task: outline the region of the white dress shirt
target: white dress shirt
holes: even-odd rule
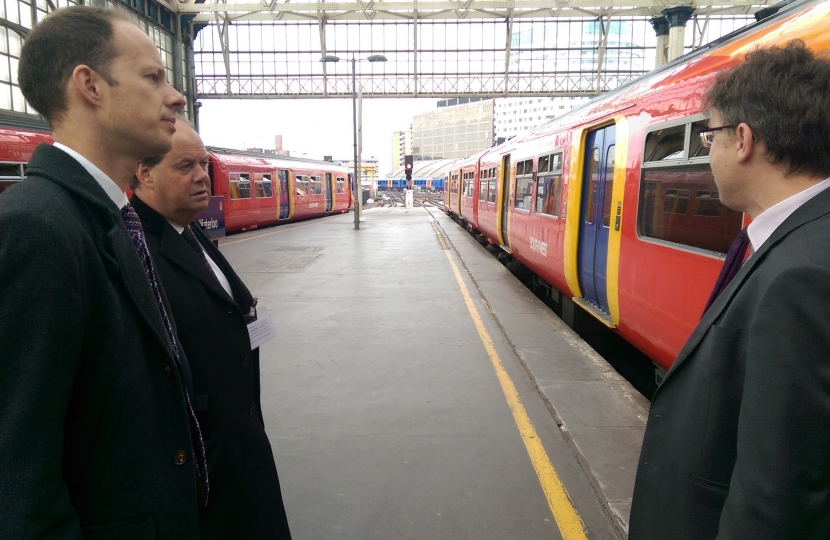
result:
[[[120,209],[128,204],[128,199],[124,191],[109,177],[89,160],[76,151],[61,143],[55,142],[53,146],[63,151],[72,157],[82,165],[103,189],[116,206]]]
[[[751,245],[751,253],[758,251],[774,232],[790,215],[807,202],[830,186],[830,177],[770,207],[757,216],[747,228],[747,232]]]
[[[207,261],[218,281],[222,287],[233,300],[234,298],[231,287],[227,278],[219,267],[201,245],[200,246]],[[169,220],[168,223],[181,235],[185,228]]]

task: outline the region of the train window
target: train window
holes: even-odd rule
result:
[[[592,151],[589,166],[589,170],[590,186],[588,199],[586,203],[586,210],[585,221],[592,224],[595,220],[595,210],[599,179],[599,169],[598,171],[600,157],[599,148],[595,147]]]
[[[336,180],[336,192],[340,194],[345,193],[345,179],[342,177],[337,177]]]
[[[307,176],[301,175],[297,175],[295,178],[295,187],[297,195],[304,196],[309,194],[309,180]]]
[[[255,173],[254,178],[256,186],[256,198],[269,198],[273,196],[273,187],[270,174]]]
[[[479,193],[479,201],[487,201],[488,174],[488,170],[483,170],[481,173],[482,177],[480,178]]]
[[[311,189],[310,194],[322,194],[322,181],[320,176],[310,176],[311,185]]]
[[[538,173],[544,173],[549,171],[550,156],[539,157],[538,168]]]
[[[614,181],[615,149],[615,145],[610,145],[607,151],[605,180],[604,195],[602,214],[603,214],[603,226],[610,227],[612,208],[612,201]]]
[[[532,204],[532,200],[533,164],[532,160],[526,160],[517,164],[517,171],[514,206],[516,209],[530,211]]]
[[[674,127],[662,129],[649,133],[646,140],[645,151],[645,162],[678,160],[683,158],[684,144],[685,140],[686,128],[685,123]]]
[[[491,203],[495,203],[497,195],[497,179],[490,177],[489,184],[488,197],[487,201]]]
[[[638,232],[641,236],[716,253],[725,254],[742,226],[742,214],[722,205],[718,199],[718,193],[711,170],[707,164],[688,167],[674,167],[666,169],[645,169],[641,183],[638,219]]]
[[[229,190],[231,199],[249,199],[251,195],[250,175],[247,173],[239,173],[231,172],[229,175]]]
[[[690,158],[705,157],[709,155],[709,148],[703,146],[699,136],[699,132],[708,128],[708,120],[700,121],[692,123],[690,141],[690,146],[689,150]]]
[[[537,185],[536,208],[536,212],[542,214],[550,216],[558,219],[559,215],[561,200],[561,196],[562,176],[560,174],[553,176],[539,177]]]

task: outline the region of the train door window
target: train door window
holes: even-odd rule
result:
[[[256,188],[256,198],[269,198],[273,196],[273,187],[270,174],[255,173],[254,177]]]
[[[309,194],[309,177],[304,175],[295,175],[295,187],[297,195],[304,196]]]
[[[345,179],[342,177],[337,177],[336,180],[336,193],[341,194],[345,192]]]
[[[586,204],[585,221],[588,223],[594,223],[595,219],[595,210],[599,179],[599,171],[600,151],[598,147],[595,147],[591,153],[589,168],[590,187]]]
[[[21,164],[5,163],[0,163],[0,193],[1,193],[13,185],[23,180],[23,172]]]
[[[532,204],[533,160],[526,160],[517,164],[516,182],[514,208],[521,210],[530,211]]]
[[[615,145],[608,146],[606,161],[604,196],[602,212],[603,222],[603,226],[610,227],[611,216],[612,212],[612,201],[614,181],[615,157]]]
[[[249,199],[251,196],[251,192],[250,177],[249,173],[243,173],[231,172],[229,175],[229,190],[231,199]]]
[[[311,190],[310,193],[315,194],[322,194],[322,181],[320,176],[311,176],[310,179],[311,184],[310,185]]]

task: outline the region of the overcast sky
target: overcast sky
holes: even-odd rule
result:
[[[235,149],[260,148],[274,148],[274,135],[283,135],[283,148],[291,151],[291,155],[322,159],[325,154],[336,159],[353,159],[353,120],[351,99],[334,98],[329,99],[279,99],[271,100],[255,99],[245,100],[203,99],[200,111],[200,132],[205,144]],[[409,129],[414,115],[436,109],[437,99],[412,99],[372,98],[363,100],[363,160],[375,156],[379,161],[381,176],[389,171],[392,164],[392,132]]]

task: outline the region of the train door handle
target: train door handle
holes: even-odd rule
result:
[[[615,231],[620,231],[621,221],[621,201],[618,201],[615,220]]]

